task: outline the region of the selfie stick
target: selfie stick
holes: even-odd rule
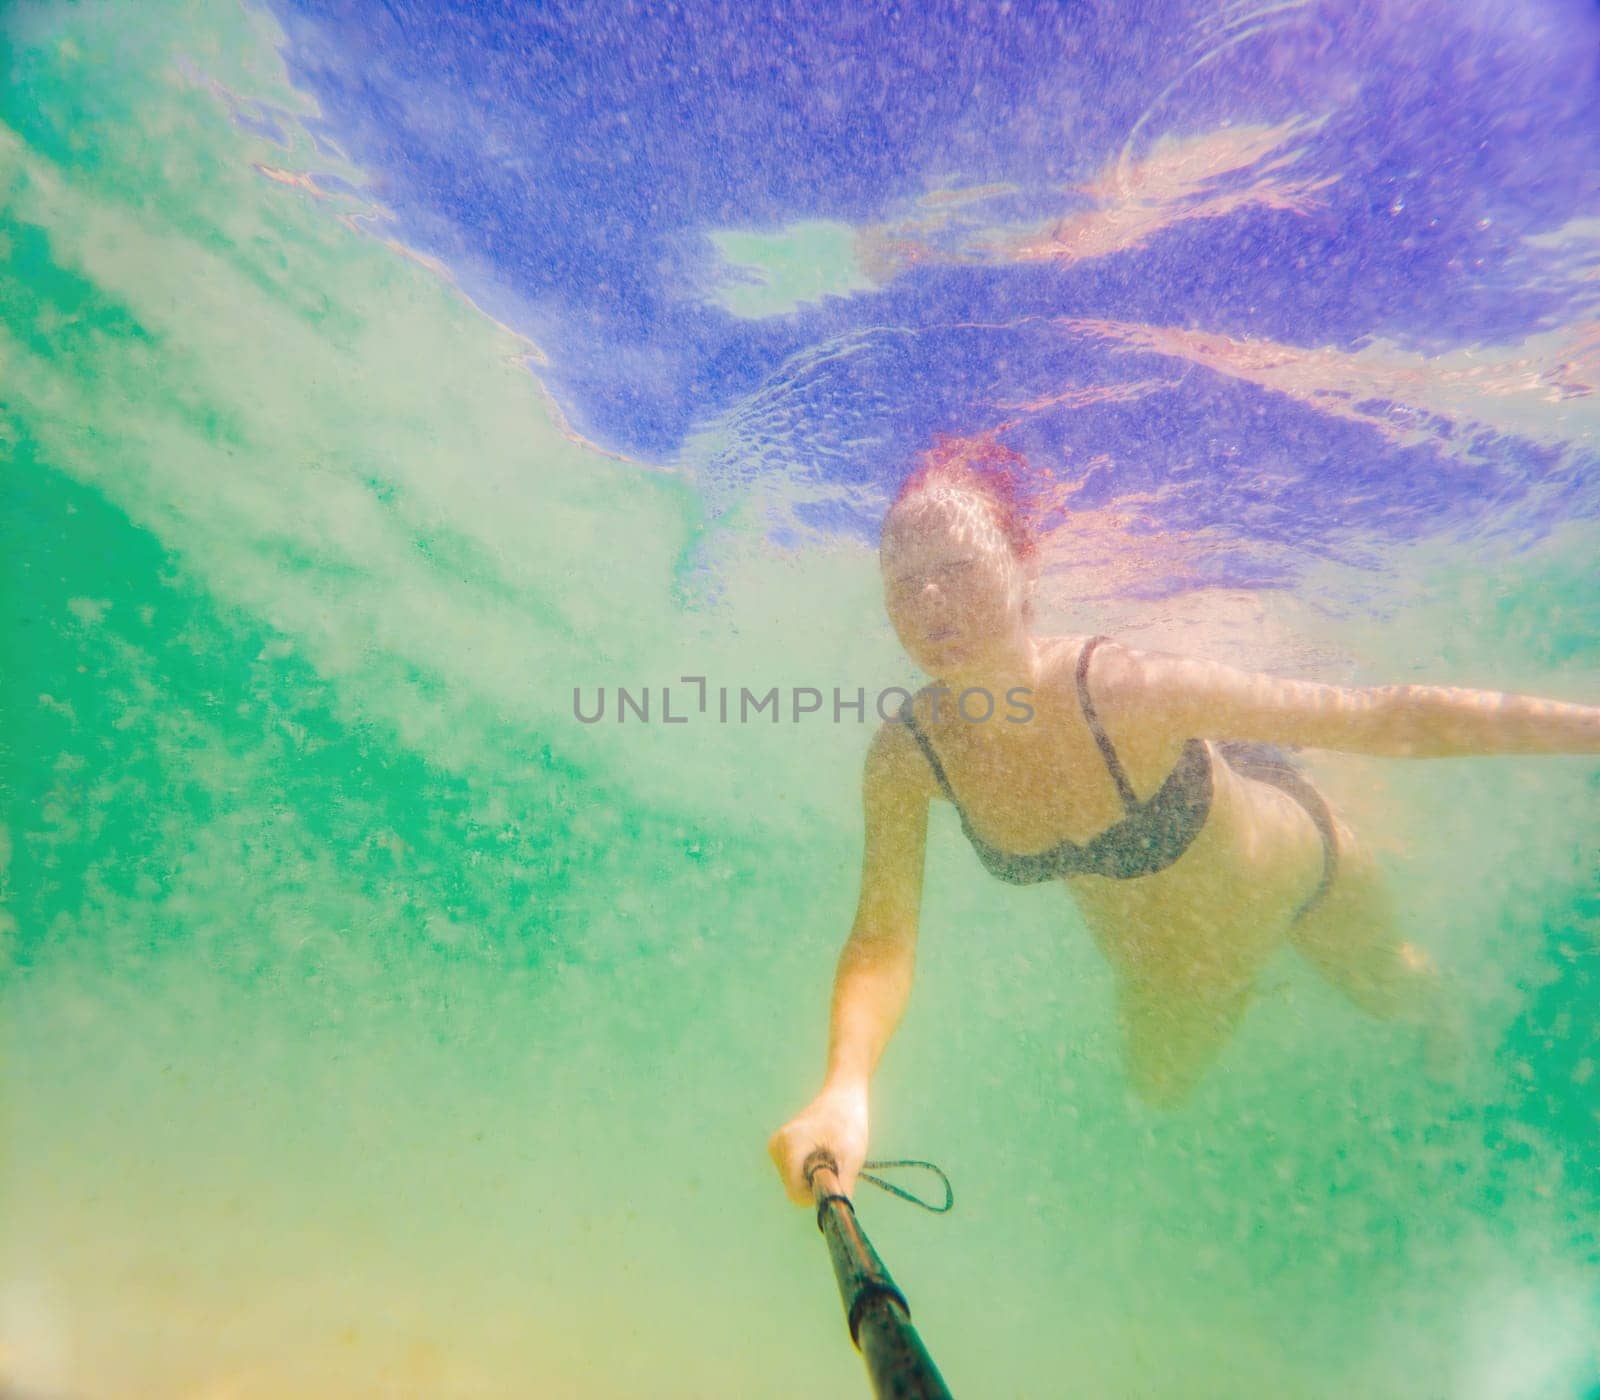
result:
[[[949,1391],[910,1320],[910,1307],[858,1223],[851,1200],[841,1193],[836,1159],[820,1147],[807,1158],[803,1170],[817,1206],[817,1225],[826,1239],[853,1343],[864,1358],[874,1395],[880,1400],[953,1400]]]

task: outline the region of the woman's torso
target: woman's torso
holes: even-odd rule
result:
[[[1128,671],[1100,650],[1085,675],[1095,717],[1115,755],[1109,762],[1080,703],[1077,666],[1088,638],[1038,638],[1039,677],[1031,698],[1034,716],[1026,723],[967,723],[946,700],[934,719],[932,685],[913,701],[915,723],[932,746],[971,832],[993,848],[1023,856],[1053,850],[1066,840],[1083,847],[1130,816],[1109,763],[1119,764],[1137,800],[1145,804],[1167,784],[1193,736],[1171,730],[1128,680]],[[1236,775],[1212,750],[1208,812],[1184,850],[1164,868],[1132,878],[1076,873],[1065,878],[1099,948],[1121,974],[1159,980],[1233,979],[1269,951],[1321,870],[1321,841],[1302,809],[1278,790]],[[944,796],[929,767],[929,796]]]

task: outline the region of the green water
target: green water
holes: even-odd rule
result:
[[[539,350],[488,319],[436,271],[385,243],[376,193],[328,193],[295,181],[340,165],[285,119],[286,148],[231,121],[241,96],[311,115],[286,82],[272,24],[234,5],[9,6],[0,36],[0,443],[6,468],[1,963],[5,1172],[0,1234],[0,1388],[23,1397],[864,1395],[815,1228],[778,1193],[763,1140],[817,1086],[832,960],[854,909],[862,726],[577,725],[572,686],[664,684],[687,672],[738,685],[880,685],[905,680],[864,549],[782,554],[763,545],[757,506],[710,530],[686,478],[604,455],[567,432],[536,378]],[[1391,859],[1408,924],[1462,980],[1474,1040],[1460,1088],[1431,1086],[1410,1035],[1363,1021],[1285,957],[1225,1060],[1186,1109],[1158,1116],[1126,1100],[1116,1059],[1108,975],[1058,890],[1011,891],[985,879],[945,813],[934,820],[918,990],[875,1090],[875,1150],[943,1162],[959,1195],[947,1220],[866,1195],[861,1210],[957,1395],[1577,1396],[1600,1369],[1594,1205],[1597,766],[1584,760],[1394,765],[1348,760],[1328,777]],[[1383,619],[1338,625],[1281,601],[1274,616],[1387,678],[1451,680],[1595,699],[1600,679],[1592,530],[1510,558],[1397,557]]]

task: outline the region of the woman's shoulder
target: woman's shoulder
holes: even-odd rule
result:
[[[864,778],[870,786],[898,789],[907,794],[930,796],[935,794],[937,787],[932,771],[902,711],[884,719],[872,737],[864,763]]]
[[[1103,645],[1108,639],[1088,635],[1062,634],[1036,637],[1040,666],[1040,684],[1050,687],[1073,683],[1079,661],[1085,650],[1094,641]]]
[[[1075,708],[1081,708],[1085,697],[1104,714],[1128,705],[1141,705],[1150,697],[1152,664],[1172,659],[1131,646],[1107,634],[1041,637],[1040,689]]]

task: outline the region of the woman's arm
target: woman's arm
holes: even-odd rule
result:
[[[830,1045],[824,1087],[808,1107],[771,1135],[767,1147],[793,1201],[804,1206],[812,1199],[802,1171],[813,1148],[826,1145],[837,1159],[842,1190],[848,1195],[866,1152],[868,1086],[873,1071],[897,1025],[910,995],[922,885],[929,795],[915,766],[920,761],[903,726],[890,722],[875,735],[865,766],[863,789],[866,835],[861,887],[854,924],[838,960],[832,1000]]]
[[[1283,743],[1386,756],[1431,757],[1509,754],[1600,754],[1600,707],[1490,691],[1416,685],[1352,688],[1281,679],[1188,658],[1104,647],[1096,655],[1096,688],[1138,695],[1141,709],[1150,706],[1174,732],[1187,736]]]
[[[826,1083],[827,1087],[865,1087],[904,1010],[911,988],[924,868],[929,796],[917,790],[914,752],[903,726],[890,722],[875,735],[864,769],[865,846],[860,894],[852,930],[840,954],[835,975]]]

